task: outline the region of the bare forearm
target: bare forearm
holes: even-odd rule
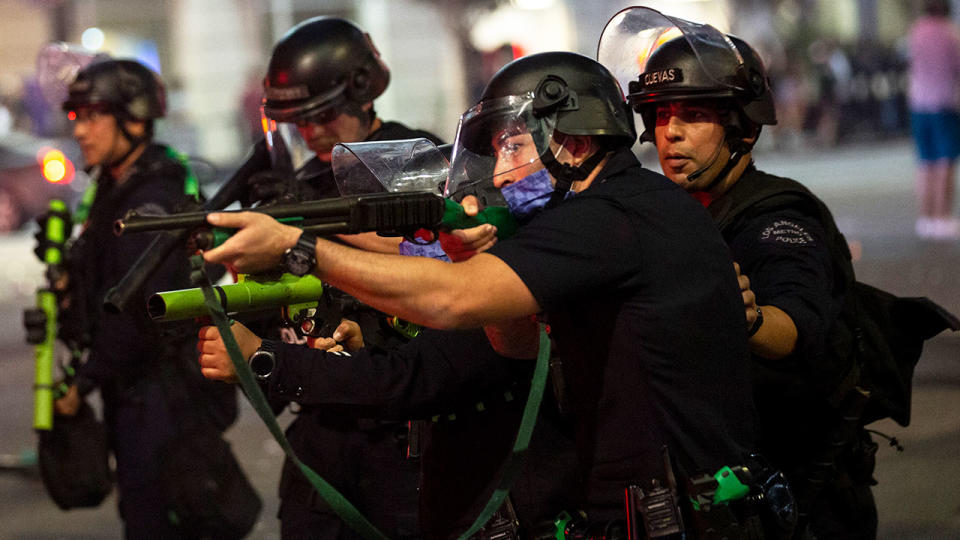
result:
[[[363,250],[382,253],[397,254],[402,237],[384,237],[372,232],[348,235],[336,235],[340,240],[352,246]]]
[[[779,308],[771,305],[760,306],[763,313],[763,323],[755,334],[750,338],[749,343],[751,352],[763,358],[774,360],[782,358],[792,353],[796,347],[798,335],[797,329],[791,317]]]
[[[461,263],[446,263],[431,259],[367,252],[319,238],[315,247],[316,262],[315,273],[323,280],[353,295],[368,305],[417,323],[437,328],[469,328],[539,312],[539,306],[521,279],[505,262],[489,254],[481,254]],[[213,225],[238,230],[225,243],[204,253],[206,261],[227,264],[247,274],[280,266],[283,252],[297,243],[302,231],[256,212],[213,213],[206,218]]]
[[[517,276],[501,260],[489,255],[482,255],[461,263],[447,263],[425,258],[419,258],[364,252],[320,239],[317,244],[318,275],[327,282],[350,293],[366,304],[417,323],[436,328],[462,328],[479,326],[487,322],[504,320],[523,315],[535,313],[538,309],[531,296]],[[522,291],[517,291],[518,284]]]

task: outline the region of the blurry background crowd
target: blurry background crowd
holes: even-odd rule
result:
[[[71,199],[86,186],[83,172],[52,185],[42,179],[37,153],[48,147],[61,149],[69,160],[79,159],[54,95],[37,80],[37,54],[46,43],[61,41],[118,57],[136,57],[161,73],[168,87],[168,117],[160,122],[158,138],[195,157],[206,180],[215,182],[237,164],[259,131],[260,83],[272,43],[297,22],[320,13],[350,18],[370,32],[392,70],[391,87],[376,103],[380,113],[432,131],[451,141],[459,114],[475,101],[486,80],[502,65],[516,56],[547,50],[571,50],[593,57],[605,20],[622,7],[640,3],[689,20],[703,21],[743,37],[760,49],[773,79],[780,122],[761,139],[768,150],[792,152],[909,135],[905,36],[920,7],[914,0],[669,0],[638,2],[605,0],[0,0],[0,181],[0,230],[17,230],[52,196]]]

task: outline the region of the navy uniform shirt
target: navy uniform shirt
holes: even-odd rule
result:
[[[465,530],[480,512],[497,484],[504,461],[512,449],[532,373],[533,361],[505,358],[495,353],[481,329],[443,331],[424,329],[420,335],[408,343],[392,348],[367,347],[352,354],[327,352],[279,342],[275,368],[269,379],[266,392],[274,399],[296,400],[317,415],[342,418],[346,422],[356,418],[429,419],[421,462],[422,474],[420,489],[421,526],[424,538],[449,538]],[[336,449],[325,448],[327,455]],[[392,501],[379,501],[382,506]]]
[[[756,400],[761,422],[761,450],[778,466],[787,471],[807,459],[822,442],[825,423],[834,414],[814,391],[807,376],[811,367],[824,364],[829,332],[840,311],[846,287],[844,276],[836,267],[816,199],[813,195],[786,197],[750,204],[746,202],[757,193],[785,189],[807,190],[793,181],[764,173],[751,166],[726,194],[711,203],[709,209],[721,226],[721,231],[744,275],[748,276],[758,305],[772,305],[781,309],[793,320],[798,332],[796,348],[787,358],[767,360],[754,355]],[[844,242],[841,236],[833,242]]]
[[[620,150],[611,159],[590,187],[535,217],[512,238],[495,245],[489,252],[506,262],[519,275],[548,317],[564,366],[565,383],[572,399],[580,466],[586,483],[585,504],[599,519],[622,517],[623,489],[630,481],[649,486],[650,479],[665,479],[661,447],[667,445],[673,459],[688,475],[739,462],[753,446],[754,416],[749,390],[750,378],[742,301],[727,247],[707,213],[692,198],[666,178],[641,167],[629,150]]]
[[[137,292],[137,296],[126,313],[111,313],[100,309],[106,292],[123,278],[154,238],[156,233],[116,236],[112,224],[132,210],[157,215],[172,213],[183,200],[186,171],[178,161],[168,156],[166,147],[151,143],[132,165],[126,181],[119,185],[104,172],[98,182],[97,191],[86,227],[71,252],[71,257],[77,261],[80,280],[71,294],[85,294],[87,307],[93,322],[91,353],[87,362],[78,370],[81,376],[102,384],[113,381],[124,387],[131,385],[160,358],[160,328],[153,324],[146,310],[146,297],[153,292],[189,288],[189,265],[186,257],[170,257]],[[185,355],[192,356],[190,342],[192,330],[186,330],[179,336]]]

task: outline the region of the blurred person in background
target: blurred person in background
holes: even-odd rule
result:
[[[960,34],[957,27],[950,19],[950,2],[946,0],[923,0],[923,15],[915,21],[909,32],[909,104],[913,137],[915,142],[918,161],[916,183],[916,192],[919,214],[915,226],[916,233],[920,238],[949,239],[960,237],[960,222],[953,215],[955,163],[960,151],[960,103],[957,96],[960,91]]]
[[[63,105],[96,191],[80,236],[71,243],[67,256],[68,284],[61,300],[60,338],[88,350],[87,360],[78,367],[68,392],[54,403],[57,415],[72,416],[78,413],[85,395],[99,388],[109,444],[116,459],[116,478],[119,495],[118,504],[126,538],[191,538],[194,533],[184,530],[172,516],[163,490],[170,475],[162,463],[173,445],[182,445],[184,437],[213,432],[217,437],[237,416],[234,388],[204,380],[192,358],[192,328],[155,326],[146,312],[146,294],[151,291],[182,289],[190,286],[188,263],[184,258],[170,258],[139,292],[141,297],[127,313],[108,313],[100,308],[107,289],[118,283],[151,242],[153,235],[115,236],[112,223],[132,210],[154,214],[173,213],[187,196],[197,196],[197,187],[182,159],[173,149],[153,142],[155,120],[166,115],[165,89],[158,75],[135,60],[99,60],[82,69],[71,84]]]
[[[808,48],[809,55],[815,82],[812,86],[814,93],[810,102],[815,103],[816,143],[830,149],[835,146],[841,133],[840,128],[842,121],[842,104],[847,100],[846,93],[851,75],[851,68],[849,60],[841,47],[831,40],[822,39],[813,42]]]
[[[809,96],[810,92],[802,61],[801,56],[789,48],[784,55],[785,59],[770,68],[770,76],[779,117],[779,121],[774,130],[776,147],[789,151],[794,151],[802,149],[804,142],[803,137],[804,125],[809,105]]]

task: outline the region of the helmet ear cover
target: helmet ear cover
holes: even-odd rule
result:
[[[749,67],[746,79],[748,81],[749,89],[752,93],[755,99],[762,97],[767,90],[767,81],[766,76],[754,67]]]
[[[555,112],[577,110],[579,109],[579,101],[576,94],[561,77],[553,75],[547,75],[539,82],[535,91],[533,104],[534,112],[537,117],[542,117]]]
[[[350,88],[351,98],[354,96],[364,96],[369,92],[370,84],[370,79],[369,72],[365,67],[360,67],[351,74]]]

